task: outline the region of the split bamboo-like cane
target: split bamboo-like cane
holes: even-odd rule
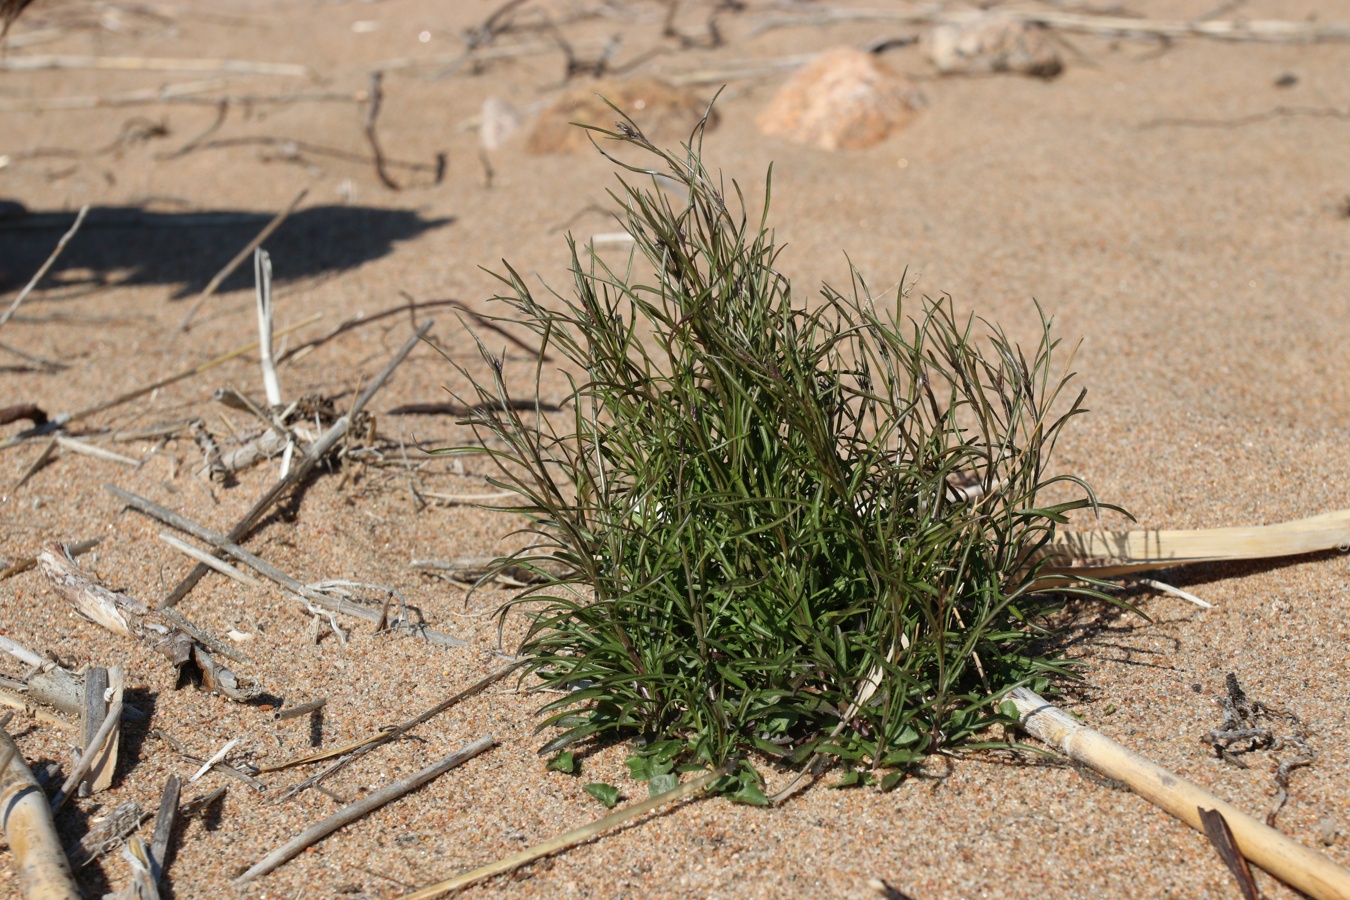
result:
[[[1228,824],[1243,856],[1285,883],[1318,900],[1350,900],[1350,873],[1320,854],[1304,846],[1208,792],[1148,760],[1098,732],[1083,725],[1027,688],[1016,688],[1007,696],[1017,707],[1021,724],[1030,734],[1074,760],[1084,764],[1107,777],[1127,784],[1133,791],[1203,833],[1201,809],[1219,811]]]
[[[0,821],[18,869],[24,896],[30,900],[78,900],[80,895],[61,843],[56,832],[51,811],[45,796],[9,734],[0,728],[0,760],[6,761],[0,768]]]
[[[1350,550],[1350,510],[1342,510],[1312,517],[1268,526],[1235,527],[1195,530],[1063,531],[1045,550],[1048,565],[1041,574],[1104,577],[1193,563],[1260,559],[1307,554],[1335,549]]]

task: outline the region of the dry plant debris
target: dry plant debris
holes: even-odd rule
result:
[[[1223,714],[1223,724],[1203,737],[1213,747],[1215,754],[1227,762],[1242,768],[1248,768],[1244,756],[1260,750],[1274,752],[1287,751],[1285,758],[1277,762],[1273,773],[1278,796],[1264,819],[1272,828],[1289,795],[1289,780],[1294,769],[1313,765],[1317,755],[1307,740],[1311,737],[1311,729],[1291,710],[1271,707],[1259,701],[1250,701],[1234,673],[1228,673],[1225,679],[1225,695],[1216,701]],[[1287,722],[1291,730],[1290,734],[1280,734],[1272,726],[1279,721]]]

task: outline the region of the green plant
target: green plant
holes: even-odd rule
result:
[[[817,753],[873,768],[906,766],[941,746],[969,741],[992,722],[1008,720],[996,702],[1008,688],[1067,672],[1065,661],[1043,643],[1042,617],[1068,592],[1091,591],[1042,576],[1036,557],[1069,511],[1097,505],[1089,486],[1074,476],[1049,474],[1047,462],[1059,433],[1082,408],[1083,393],[1062,397],[1070,374],[1055,375],[1050,321],[1041,314],[1039,343],[1028,357],[994,325],[956,315],[948,299],[923,299],[909,318],[903,286],[889,310],[878,308],[855,270],[848,295],[826,287],[812,309],[793,301],[768,224],[771,172],[758,222],[733,181],[734,202],[701,160],[702,129],[676,153],[656,148],[627,118],[598,137],[650,157],[651,167],[613,161],[635,178],[611,192],[636,249],[619,269],[571,241],[575,295],[544,303],[509,265],[502,276],[513,315],[569,363],[570,392],[561,416],[514,401],[499,362],[479,344],[494,377],[474,386],[471,422],[501,469],[496,483],[519,494],[535,543],[498,566],[564,561],[572,572],[537,566],[542,581],[504,606],[531,616],[521,650],[544,685],[568,692],[545,707],[545,725],[564,729],[543,753],[592,737],[640,734],[666,758],[718,765],[749,750],[800,760]],[[757,776],[728,781],[758,803]],[[1043,505],[1050,486],[1073,498]],[[682,188],[678,199],[662,190],[657,176]],[[543,351],[533,386],[539,396]]]

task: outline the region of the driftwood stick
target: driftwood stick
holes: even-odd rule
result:
[[[309,189],[302,189],[285,209],[280,212],[233,258],[214,276],[198,296],[180,323],[180,330],[187,331],[194,317],[204,303],[234,271],[248,259],[280,226],[294,211],[307,195]]]
[[[54,439],[57,445],[78,454],[106,461],[118,463],[132,468],[139,467],[143,461],[64,435],[57,434]]]
[[[87,203],[81,208],[69,230],[60,238],[56,246],[45,262],[0,317],[0,328],[6,324],[29,294],[47,273],[70,241],[79,230],[90,208]],[[0,65],[6,60],[0,59]]]
[[[1007,697],[1017,706],[1022,727],[1030,734],[1074,760],[1088,766],[1107,777],[1128,784],[1133,791],[1198,831],[1204,832],[1201,810],[1217,810],[1227,823],[1243,856],[1285,883],[1314,898],[1350,898],[1350,873],[1315,851],[1309,849],[1207,791],[1187,781],[1073,719],[1029,689],[1017,687]]]
[[[1052,10],[998,10],[998,17],[1075,33],[1158,39],[1197,37],[1231,41],[1288,43],[1306,43],[1350,40],[1350,24],[1273,20],[1157,20],[1098,15]],[[967,22],[989,16],[984,10],[959,10],[932,12],[911,12],[900,10],[831,8],[798,17],[779,17],[763,20],[749,33],[752,37],[776,28],[845,22],[878,21],[914,25]]]
[[[313,589],[236,544],[188,519],[137,495],[111,484],[105,484],[105,488],[133,508],[212,545],[280,586],[304,602],[332,612],[350,616],[373,622],[380,622],[383,617],[379,610],[334,599]],[[467,642],[448,634],[407,622],[401,622],[391,630],[417,635],[432,643],[448,647],[467,646]]]
[[[174,823],[177,815],[181,786],[181,781],[178,775],[170,775],[166,781],[161,797],[151,842],[150,853],[152,874],[156,883],[160,882],[167,867],[167,860]]]
[[[647,813],[659,807],[702,792],[730,771],[727,765],[668,791],[621,809],[587,825],[577,828],[499,861],[405,895],[403,900],[430,900],[464,888],[492,877],[507,873],[530,862],[562,851],[587,841],[610,829]]]
[[[81,896],[56,831],[51,810],[31,771],[7,732],[0,730],[0,759],[6,763],[0,770],[0,820],[18,869],[24,896],[30,900],[77,900]]]
[[[229,532],[226,540],[233,543],[245,538],[273,505],[289,490],[303,481],[314,468],[345,435],[350,424],[435,323],[428,318],[399,350],[385,367],[357,398],[350,411],[338,419],[308,450],[304,458],[270,489]],[[171,607],[190,591],[208,570],[199,563],[161,602],[161,607]]]
[[[252,576],[206,552],[166,532],[160,532],[158,537],[172,547],[223,575],[248,586],[262,589],[263,583]],[[160,613],[172,612],[172,608],[161,608]]]
[[[39,561],[58,592],[84,617],[114,633],[137,639],[165,657],[176,667],[180,668],[190,661],[195,661],[202,671],[204,684],[207,689],[241,702],[253,699],[261,693],[261,687],[254,681],[237,676],[211,658],[187,633],[177,628],[169,628],[155,620],[154,614],[140,602],[126,595],[111,591],[96,582],[76,566],[59,543],[52,543],[39,556]]]
[[[1042,551],[1048,565],[1041,574],[1098,577],[1107,577],[1192,563],[1272,558],[1305,554],[1337,549],[1350,549],[1350,510],[1342,510],[1307,518],[1267,526],[1235,527],[1195,530],[1063,531]]]
[[[307,829],[275,850],[236,879],[235,885],[243,885],[272,871],[305,849],[347,824],[399,798],[496,745],[494,737],[485,736],[405,779],[387,786],[348,806]]]
[[[91,757],[87,768],[91,771],[101,763],[104,755],[101,751],[103,744],[98,742],[98,736],[102,730],[109,711],[108,690],[110,681],[108,668],[100,667],[90,667],[85,674],[83,692],[83,710],[81,720],[81,745],[83,749],[82,759],[92,753],[97,742],[100,749],[100,759],[96,760]],[[93,790],[93,778],[80,781],[77,787],[80,796],[88,796]]]
[[[61,809],[87,774],[99,755],[99,751],[119,724],[123,705],[122,701],[118,700],[111,705],[103,722],[92,742],[85,750],[55,797],[51,802],[51,811],[53,815]]]
[[[25,696],[0,689],[0,704],[32,716],[40,721],[63,728],[78,729],[77,725],[31,704]]]

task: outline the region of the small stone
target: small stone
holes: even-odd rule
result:
[[[651,78],[599,79],[565,92],[549,107],[541,113],[529,137],[526,149],[532,154],[541,155],[575,152],[589,148],[591,133],[572,123],[580,123],[612,130],[621,117],[604,100],[608,101],[631,118],[646,137],[654,142],[687,138],[708,111],[708,104],[692,93]],[[715,127],[716,115],[710,117],[708,127]]]
[[[757,118],[757,127],[766,136],[777,137],[827,150],[860,149],[880,143],[894,130],[908,124],[923,99],[911,83],[872,55],[850,47],[837,47],[823,52],[793,75],[776,93],[765,110]]]
[[[924,34],[921,43],[927,55],[940,72],[947,74],[969,74],[1014,73],[1049,79],[1058,76],[1063,70],[1063,64],[1044,26],[990,13],[934,25]]]
[[[1326,846],[1330,847],[1334,844],[1337,836],[1337,831],[1334,820],[1329,816],[1320,818],[1317,825],[1320,841]]]

